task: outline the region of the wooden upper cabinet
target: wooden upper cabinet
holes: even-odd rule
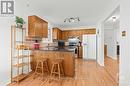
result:
[[[40,37],[44,38],[42,37],[47,38],[48,36],[48,22],[47,22],[40,18],[36,16],[28,16],[28,36],[31,37]]]
[[[89,34],[96,34],[96,29],[89,29]]]
[[[62,32],[59,28],[58,30],[58,39],[61,40],[62,38]]]
[[[47,38],[48,36],[48,23],[46,22],[44,23],[42,23],[43,31],[42,32],[42,36]],[[44,22],[43,19],[42,22]]]
[[[57,39],[58,35],[57,36],[58,32],[57,34],[57,28],[53,28],[53,39]]]
[[[61,40],[62,38],[62,32],[59,28],[55,27],[54,29],[53,27],[53,39],[56,40]]]
[[[62,31],[62,38],[63,40],[67,40],[69,35],[68,31]]]
[[[67,40],[68,38],[72,36],[73,37],[79,36],[79,38],[82,42],[82,35],[87,34],[96,34],[96,29],[83,29],[79,30],[68,30],[62,31],[62,38],[63,40]]]

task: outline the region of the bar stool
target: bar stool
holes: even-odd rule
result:
[[[60,79],[62,74],[64,76],[63,62],[63,58],[55,58],[57,59],[53,59],[52,62],[51,75],[49,76],[53,76],[53,74],[55,75],[59,75],[58,76]],[[57,55],[58,53],[53,56],[55,56],[59,57],[59,55]]]
[[[34,77],[33,77],[35,80],[35,76],[38,75],[42,75],[42,78],[44,76],[44,72],[45,72],[49,73],[49,69],[47,61],[48,59],[44,57],[43,59],[43,55],[45,54],[39,54],[42,52],[37,52],[37,56],[36,54],[37,58],[37,62],[36,67],[34,74]]]

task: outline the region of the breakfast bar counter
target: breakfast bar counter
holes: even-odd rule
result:
[[[60,49],[50,50],[44,49],[40,49],[38,50],[32,50],[31,66],[31,68],[34,72],[36,67],[36,62],[38,58],[39,60],[42,56],[42,58],[47,58],[48,59],[48,63],[49,69],[50,71],[52,66],[52,61],[55,59],[59,58],[63,59],[63,67],[65,75],[65,76],[74,77],[75,73],[75,63],[74,59],[75,61],[74,52],[73,51],[65,49],[59,50]]]

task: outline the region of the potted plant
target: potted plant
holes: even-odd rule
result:
[[[23,19],[23,18],[16,16],[15,21],[18,28],[22,28],[24,23],[25,23]]]

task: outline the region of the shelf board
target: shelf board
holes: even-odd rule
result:
[[[16,48],[14,49],[21,50],[32,50],[32,48],[24,47],[22,48]]]
[[[22,67],[28,65],[27,63],[21,63],[13,65],[13,67],[19,67],[17,68]]]
[[[30,57],[30,55],[22,55],[18,56],[15,56],[15,58],[19,58],[19,59],[23,58]]]
[[[18,49],[18,47],[15,49],[20,50],[31,50],[29,48],[25,47],[19,47]]]
[[[16,49],[21,50],[29,50],[29,46],[28,46],[24,44],[20,44],[16,46]]]
[[[23,80],[26,76],[27,78],[27,74],[21,74],[17,76],[12,79],[12,80],[17,82]]]

